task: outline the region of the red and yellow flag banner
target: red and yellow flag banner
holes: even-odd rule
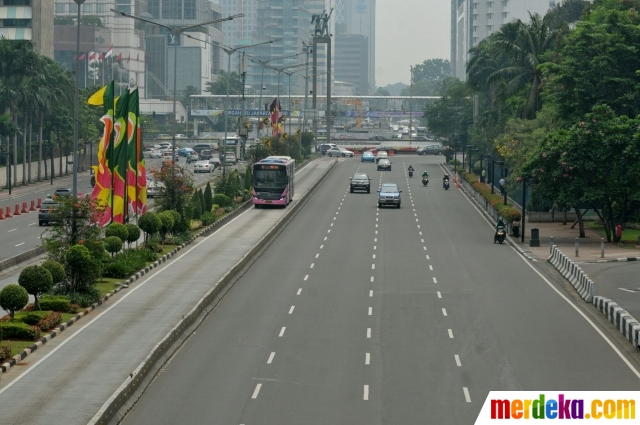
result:
[[[96,200],[107,206],[99,222],[101,226],[106,226],[111,222],[112,212],[112,180],[113,164],[110,160],[111,156],[113,135],[114,107],[114,83],[113,81],[100,91],[103,99],[102,103],[104,111],[101,121],[104,125],[103,135],[99,143],[98,150],[98,165],[92,167],[95,174],[95,185],[92,192],[92,199]]]

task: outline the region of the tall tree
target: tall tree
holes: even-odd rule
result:
[[[239,76],[236,72],[231,72],[230,79],[225,71],[221,71],[216,81],[207,81],[205,91],[217,95],[225,95],[227,92],[227,80],[229,80],[229,95],[238,95],[242,94],[242,82]]]
[[[413,70],[413,83],[415,84],[424,80],[434,82],[438,82],[449,77],[451,74],[451,68],[450,61],[446,59],[429,59],[420,64],[416,65]]]

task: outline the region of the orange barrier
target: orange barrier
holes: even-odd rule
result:
[[[35,202],[34,200],[31,200],[31,202],[30,206],[29,211],[36,211]]]
[[[23,202],[21,213],[28,213],[29,211],[29,209],[27,207],[27,202]]]
[[[389,157],[390,156],[394,156],[395,154],[394,150],[390,149],[388,152]]]
[[[42,206],[42,202],[41,198],[38,198],[37,205],[36,204],[36,209],[40,209]]]
[[[13,212],[14,217],[16,215],[21,215],[21,213],[19,208],[19,204],[17,204],[16,203],[14,213]]]
[[[4,209],[2,208],[0,208],[0,220],[1,220],[5,219],[4,214]]]
[[[7,206],[6,208],[6,212],[5,217],[7,218],[11,218],[12,216],[11,211],[11,207]]]

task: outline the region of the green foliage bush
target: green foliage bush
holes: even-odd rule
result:
[[[54,260],[47,260],[42,263],[41,267],[46,268],[51,273],[54,285],[62,282],[65,278],[65,272],[64,268],[62,264]]]
[[[20,310],[26,306],[28,302],[28,292],[22,287],[15,284],[9,284],[0,291],[0,307],[9,312],[12,320],[13,320],[15,312]]]
[[[115,278],[119,279],[128,277],[146,266],[146,262],[154,262],[157,258],[157,254],[149,250],[140,250],[132,249],[114,256],[112,260],[105,265],[104,272],[105,277]]]
[[[204,212],[208,212],[210,213],[212,211],[213,197],[212,191],[211,187],[210,182],[208,182],[204,191],[204,195],[205,207],[203,211]]]
[[[157,215],[157,216],[161,223],[161,225],[159,230],[162,241],[164,244],[164,240],[167,233],[171,232],[174,225],[174,221],[173,216],[169,211],[163,211]],[[196,196],[198,195],[193,195]]]
[[[39,327],[35,326],[31,326],[21,322],[0,322],[0,326],[2,329],[3,338],[13,340],[20,340],[33,341],[37,340],[40,336],[41,331]]]
[[[50,330],[58,326],[62,321],[62,314],[58,312],[49,312],[46,316],[41,319],[36,325],[41,331],[45,332]]]
[[[171,231],[172,233],[176,233],[178,231],[185,231],[181,229],[182,222],[182,218],[181,214],[174,210],[168,210],[167,212],[171,214],[173,218],[174,223]]]
[[[135,224],[129,223],[130,224],[126,224],[127,232],[128,230],[126,241],[127,242],[129,247],[140,238],[141,232],[140,228]]]
[[[202,214],[201,219],[203,226],[207,226],[215,222],[215,216],[213,213],[209,212],[206,212]]]
[[[222,208],[227,207],[231,205],[231,200],[227,195],[220,193],[216,194],[213,198],[213,204],[217,205]]]
[[[152,212],[147,212],[138,219],[138,226],[145,234],[145,242],[147,242],[151,236],[155,235],[159,231],[162,224],[156,214]]]
[[[106,227],[105,232],[105,237],[108,238],[112,236],[118,237],[122,241],[127,241],[128,237],[128,231],[127,227],[123,224],[119,223],[112,223]]]
[[[200,209],[201,213],[200,215],[201,217],[202,213],[206,212],[206,206],[203,192],[201,189],[197,191],[197,192],[200,202]]]
[[[85,292],[81,293],[78,292],[70,294],[69,295],[70,302],[79,306],[83,308],[89,307],[91,305],[101,297],[98,291],[94,286]]]
[[[83,292],[93,285],[98,275],[93,259],[88,249],[82,245],[75,245],[69,249],[66,254],[67,272],[70,279],[70,292]]]
[[[115,236],[110,236],[106,238],[105,239],[105,247],[107,251],[108,252],[113,256],[114,254],[118,252],[122,249],[123,243],[121,239],[119,237]]]
[[[507,223],[511,223],[515,220],[520,220],[521,215],[520,211],[516,209],[510,204],[504,206],[504,200],[502,196],[494,193],[492,195],[490,188],[485,184],[479,182],[477,176],[471,173],[462,172],[463,178],[472,185],[474,190],[483,196],[483,197],[491,206],[495,210],[497,214],[504,218]]]
[[[52,296],[44,295],[40,300],[40,307],[45,311],[49,310],[59,312],[66,313],[70,312],[71,308],[71,303],[68,297],[64,296]]]
[[[41,320],[50,313],[47,311],[32,311],[28,312],[17,312],[15,315],[14,320],[18,322],[22,322],[28,325],[34,326],[38,324]]]
[[[38,298],[41,294],[48,292],[53,287],[53,277],[48,269],[37,265],[25,267],[21,272],[18,279],[19,285],[23,287],[28,293],[34,296],[35,300],[35,309],[38,310],[40,309]]]

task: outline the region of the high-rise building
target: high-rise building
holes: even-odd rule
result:
[[[246,15],[240,19],[236,19],[222,23],[222,30],[224,34],[224,44],[232,48],[242,44],[246,45],[256,43],[256,33],[258,22],[258,0],[213,0],[213,2],[219,5],[224,16],[240,14]],[[237,70],[239,66],[239,54],[234,54],[231,59],[231,70]],[[226,71],[227,65],[225,61],[224,71]]]
[[[335,70],[335,80],[353,84],[355,90],[355,94],[362,95],[366,95],[369,93],[368,44],[368,38],[362,35],[356,34],[338,34],[335,38],[335,59],[336,63]]]
[[[329,27],[328,31],[332,40],[332,83],[336,79],[335,75],[336,63],[336,47],[337,49],[335,25],[336,21],[335,6],[335,0],[307,0],[309,11],[311,15],[315,14],[319,15],[325,12],[330,13],[332,6],[334,10],[328,22]],[[327,44],[318,44],[317,61],[317,70],[318,74],[317,81],[317,89],[320,95],[326,92],[327,74],[325,74],[327,67]],[[314,31],[315,25],[309,25],[309,35]],[[312,55],[309,60],[312,61]],[[311,88],[311,79],[310,86]]]
[[[54,19],[53,14],[53,2],[42,0],[0,0],[0,36],[12,40],[28,40],[33,42],[36,51],[40,54],[53,58],[54,54],[53,41],[54,32],[53,23]]]
[[[529,13],[537,13],[543,16],[550,7],[555,5],[555,0],[451,0],[451,63],[452,75],[462,80],[466,80],[466,68],[469,58],[469,49],[500,28],[504,24],[517,19],[527,22],[529,21]]]
[[[367,73],[367,87],[366,91],[361,93],[363,95],[372,94],[375,90],[375,52],[376,30],[375,22],[376,18],[376,0],[335,0],[335,11],[334,11],[336,30],[338,34],[355,34],[364,36],[367,40]],[[340,67],[340,62],[338,61],[335,66]]]

